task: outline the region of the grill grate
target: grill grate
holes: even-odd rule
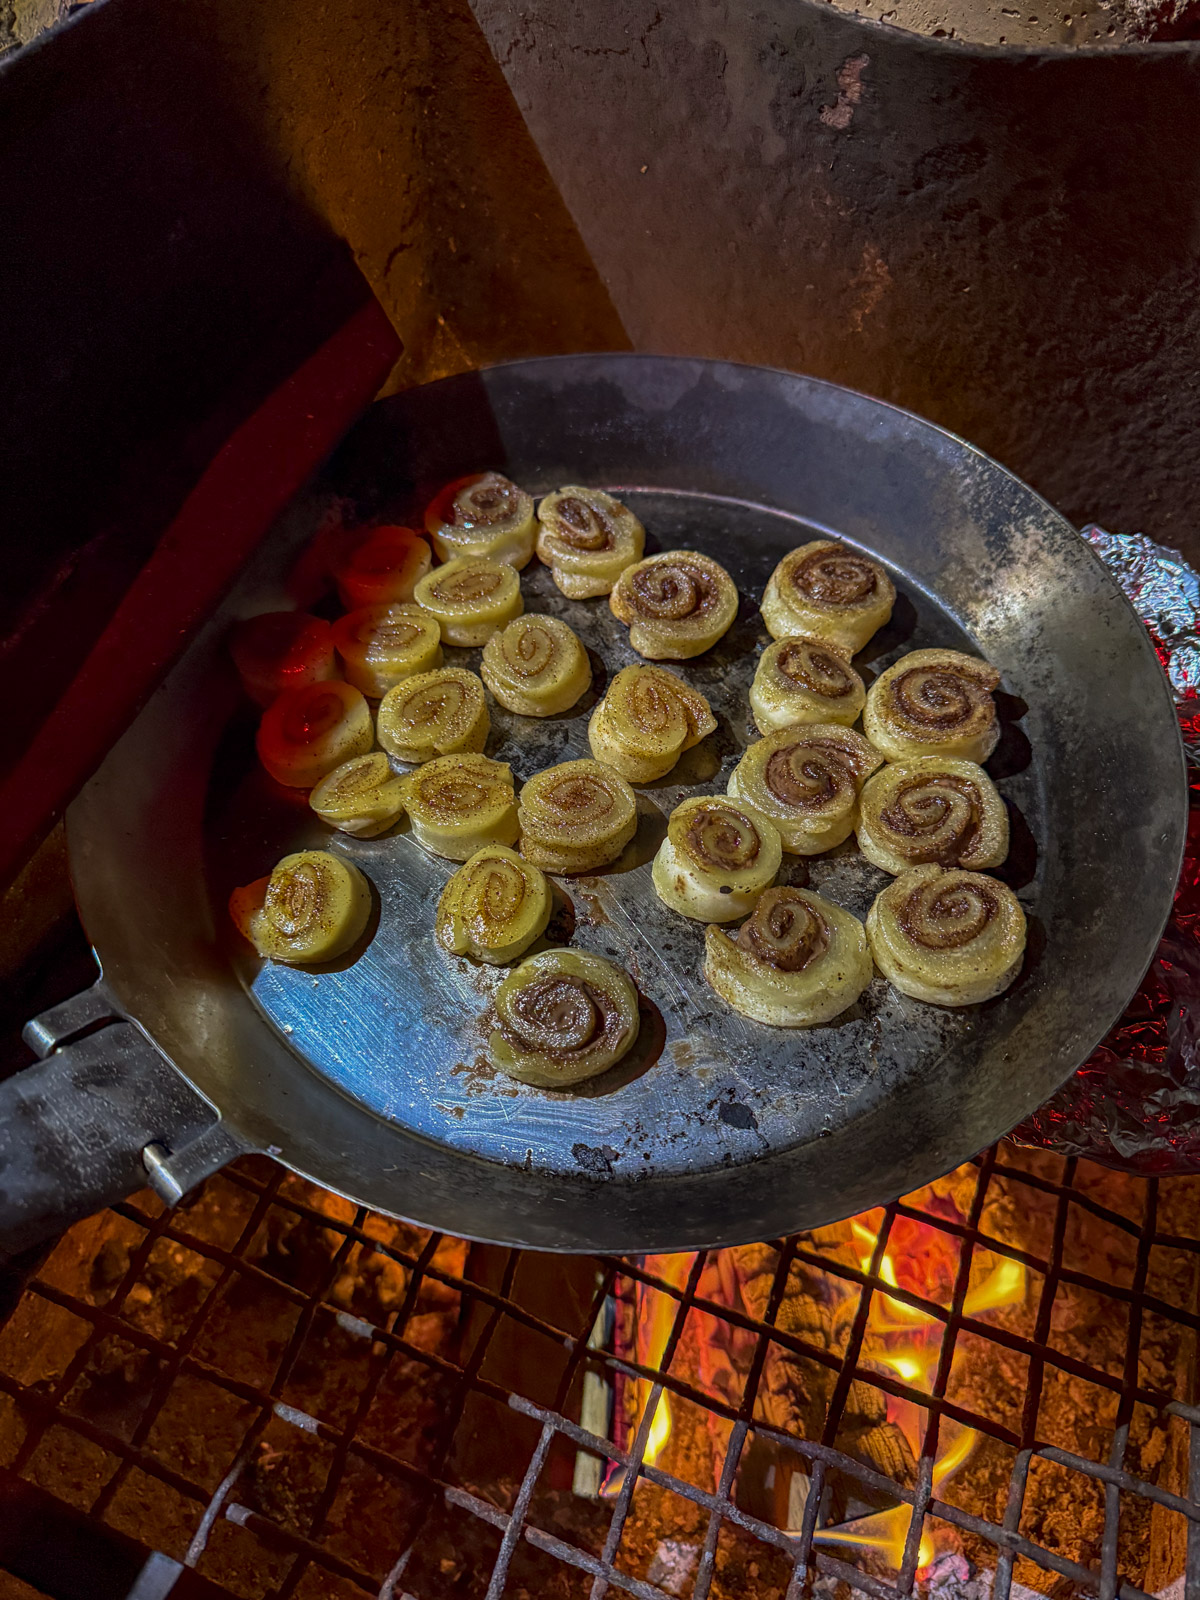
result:
[[[101,1523],[141,1538],[234,1594],[309,1597],[557,1594],[703,1600],[726,1593],[721,1552],[730,1537],[761,1553],[774,1593],[792,1600],[843,1580],[876,1600],[900,1600],[926,1582],[917,1569],[924,1518],[933,1516],[992,1552],[992,1595],[1006,1600],[1024,1561],[1062,1583],[1054,1590],[1139,1600],[1141,1574],[1121,1571],[1121,1522],[1133,1509],[1181,1518],[1190,1589],[1200,1581],[1200,1417],[1193,1386],[1200,1243],[1173,1230],[1197,1191],[1193,1180],[1136,1181],[1002,1144],[972,1164],[970,1208],[959,1222],[910,1199],[886,1207],[865,1269],[804,1236],[778,1242],[773,1288],[762,1320],[702,1295],[703,1252],[670,1282],[633,1260],[589,1257],[592,1291],[577,1298],[572,1317],[538,1314],[516,1292],[521,1253],[480,1250],[354,1210],[256,1157],[213,1179],[187,1208],[167,1213],[148,1192],[73,1230],[30,1273],[0,1327],[0,1442],[9,1471],[50,1489]],[[831,1474],[912,1509],[900,1571],[885,1576],[845,1545],[835,1551],[814,1541],[824,1486]],[[838,1448],[839,1428],[856,1379],[911,1404],[924,1419],[916,1481],[906,1488]],[[1066,1469],[1103,1497],[1103,1528],[1095,1564],[1085,1564],[1028,1531],[1022,1514],[1040,1462]],[[624,1547],[642,1482],[688,1504],[702,1526],[686,1588],[633,1572]],[[937,1491],[934,1470],[945,1423],[966,1426],[1012,1452],[1006,1508],[994,1521]],[[724,1420],[730,1431],[714,1489],[644,1460],[655,1405],[660,1395]],[[756,1402],[771,1346],[827,1367],[835,1376],[822,1436],[805,1440],[771,1425]],[[936,1323],[941,1344],[927,1389],[868,1363],[863,1350],[873,1297],[884,1294]],[[752,1437],[801,1462],[810,1482],[801,1529],[789,1533],[747,1510],[734,1495],[737,1468]],[[857,1299],[844,1348],[835,1353],[774,1325],[795,1262],[840,1279]],[[740,1403],[715,1398],[675,1363],[689,1315],[717,1317],[755,1341]],[[1054,1372],[1114,1397],[1115,1419],[1103,1460],[1063,1448],[1038,1433],[1043,1393]],[[587,1341],[611,1296],[638,1281],[672,1301],[670,1335],[653,1367]],[[882,1275],[890,1235],[901,1218],[938,1231],[959,1253],[949,1304],[898,1287]],[[1028,1366],[1018,1422],[955,1398],[950,1376],[956,1347],[969,1336]],[[1066,1285],[1125,1308],[1124,1359],[1096,1364],[1060,1346],[1053,1308]],[[627,1450],[574,1421],[583,1372],[650,1384],[650,1400]],[[593,1504],[589,1525],[544,1515],[546,1479],[582,1448],[625,1467],[613,1498]],[[1024,1332],[966,1309],[973,1257],[980,1251],[1022,1264],[1033,1283]],[[1130,1460],[1130,1428],[1138,1406],[1186,1437],[1187,1480],[1168,1488]],[[999,1183],[1051,1217],[1048,1249],[1031,1249],[987,1231],[988,1202]],[[1068,1224],[1076,1207],[1132,1258],[1129,1272],[1071,1265]],[[490,1439],[496,1458],[518,1463],[484,1487],[456,1467],[466,1437]],[[1148,1323],[1171,1332],[1181,1353],[1172,1385],[1149,1378],[1143,1348]],[[540,1367],[537,1383],[498,1382],[497,1347],[516,1342]],[[1189,1262],[1186,1292],[1167,1293],[1155,1251]],[[355,1286],[374,1268],[390,1274],[386,1296],[375,1290],[366,1316]],[[289,1458],[287,1489],[273,1491],[271,1463]],[[252,1302],[258,1318],[252,1334],[234,1337]],[[155,1287],[155,1262],[172,1264],[169,1288]],[[549,1275],[567,1267],[538,1257]]]

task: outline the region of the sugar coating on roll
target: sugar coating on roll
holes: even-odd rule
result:
[[[775,639],[797,636],[828,641],[852,655],[859,651],[890,617],[897,592],[882,564],[835,541],[817,540],[793,550],[780,561],[768,581],[760,607],[768,630]]]
[[[403,779],[392,772],[387,756],[380,750],[350,759],[336,768],[314,787],[309,798],[310,807],[324,821],[341,831],[354,836],[370,838],[379,836],[392,828],[404,813]]]
[[[475,752],[439,757],[424,764],[404,779],[404,801],[414,838],[433,853],[451,860],[465,861],[486,844],[514,845],[519,835],[512,768]]]
[[[371,897],[368,881],[355,865],[328,852],[308,850],[283,857],[269,875],[232,893],[228,907],[234,924],[264,958],[291,965],[309,965],[333,960],[346,953],[364,933],[370,915]]]
[[[637,830],[637,801],[628,783],[613,769],[600,761],[583,759],[565,762],[533,775],[521,789],[518,810],[522,855],[544,870],[559,873],[590,872],[617,860]]]
[[[748,697],[758,730],[764,735],[783,727],[814,723],[835,723],[851,727],[862,711],[867,692],[846,651],[826,642],[799,638],[786,638],[769,645],[760,657]]]
[[[638,518],[618,500],[602,491],[570,484],[544,497],[538,508],[537,555],[549,567],[556,586],[569,598],[579,599],[608,594],[623,571],[642,558],[645,532]]]
[[[745,800],[774,823],[780,834],[785,852],[811,856],[832,848],[850,836],[857,818],[859,794],[867,777],[882,764],[882,757],[859,733],[837,724],[814,724],[780,729],[748,747],[729,779],[728,793]]]
[[[491,726],[481,679],[466,669],[444,667],[403,680],[385,694],[377,712],[377,730],[380,746],[402,761],[424,762],[445,754],[482,751]]]
[[[788,886],[768,889],[760,898],[750,918],[733,938],[716,925],[706,929],[705,977],[717,994],[736,1010],[753,1020],[777,1027],[810,1027],[831,1021],[856,1001],[874,976],[863,925],[849,913],[813,892]]]
[[[729,922],[751,913],[758,896],[773,883],[782,861],[782,844],[775,825],[746,803],[723,796],[697,796],[684,800],[669,816],[667,834],[654,859],[651,878],[660,900],[680,914],[704,922]]]
[[[412,601],[364,606],[342,616],[332,627],[333,640],[348,682],[373,699],[381,699],[388,690],[407,677],[442,666],[441,631],[437,620]]]
[[[868,781],[861,795],[856,832],[860,851],[874,864],[895,875],[914,866],[933,863],[976,871],[1001,865],[1009,848],[1009,822],[1004,802],[983,769],[973,762],[942,756],[886,766]]]
[[[710,648],[725,634],[737,616],[738,592],[730,576],[717,562],[696,552],[677,550],[648,557],[624,569],[610,593],[610,608],[615,616],[630,627],[630,642],[634,650],[650,660],[691,658]]]
[[[465,647],[483,645],[498,628],[502,628],[524,610],[518,575],[512,566],[488,558],[465,557],[451,560],[427,575],[417,584],[414,593],[418,604],[439,621],[443,642]]]
[[[536,613],[525,613],[492,634],[484,646],[481,667],[483,681],[499,703],[517,714],[538,717],[560,714],[575,704],[591,686],[592,674],[587,651],[568,624],[556,618]]]
[[[519,958],[546,929],[552,912],[552,890],[543,872],[509,847],[490,843],[477,850],[449,880],[438,902],[434,935],[440,945],[448,951],[496,966]]]
[[[950,1007],[981,1003],[1007,990],[1021,969],[1026,940],[1026,919],[1017,898],[1005,884],[984,875],[931,864],[914,868],[900,875],[878,895],[865,922],[872,955],[880,971],[901,993],[925,1002]]]
[[[992,752],[1001,737],[993,693],[1000,683],[1000,673],[985,661],[953,650],[927,649],[905,655],[877,679],[868,692],[863,718],[864,733],[889,761],[898,762],[933,755],[952,756],[982,764]]]
[[[684,752],[716,729],[717,723],[706,698],[669,669],[651,665],[632,665],[618,672],[589,720],[589,742],[594,756],[613,767],[631,782],[648,783],[668,773]]]
[[[490,471],[461,478],[445,486],[428,506],[424,522],[440,560],[449,561],[458,557],[482,557],[521,569],[531,560],[537,527],[532,497],[501,473]]]

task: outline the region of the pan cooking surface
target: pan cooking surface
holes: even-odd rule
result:
[[[1009,994],[983,1007],[946,1011],[900,996],[878,975],[858,1003],[832,1025],[808,1030],[773,1029],[746,1019],[718,999],[703,979],[704,927],[665,908],[652,890],[650,864],[672,809],[688,795],[724,792],[732,767],[756,737],[747,695],[760,648],[769,641],[756,604],[771,569],[785,552],[813,537],[842,535],[781,513],[723,497],[604,483],[645,522],[648,549],[695,548],[723,562],[743,598],[737,623],[714,649],[686,663],[664,663],[708,696],[719,727],[658,783],[638,787],[639,831],[618,862],[599,874],[556,880],[562,892],[544,944],[569,943],[609,957],[634,975],[644,999],[641,1037],[630,1058],[579,1091],[544,1091],[492,1072],[486,1050],[491,995],[508,972],[445,954],[433,939],[436,900],[456,864],[431,856],[415,843],[404,824],[381,839],[355,839],[330,829],[266,778],[253,759],[252,723],[239,724],[218,767],[210,803],[214,898],[219,908],[232,885],[261,875],[290,850],[318,847],[341,853],[361,867],[378,891],[378,926],[357,958],[320,971],[258,963],[245,945],[230,944],[235,965],[256,1004],[306,1064],[369,1109],[413,1132],[491,1160],[567,1174],[597,1170],[638,1177],[740,1163],[839,1131],[952,1049],[960,1052],[965,1072],[988,1037],[1006,1030],[1028,1002],[1037,938],[1024,977]],[[638,658],[605,599],[568,601],[536,558],[521,576],[526,609],[560,616],[578,632],[593,657],[594,689],[571,711],[548,719],[521,718],[488,699],[493,724],[485,753],[510,764],[519,782],[557,762],[588,755],[587,720],[607,677]],[[1038,752],[1011,718],[990,767],[1014,815],[1012,860],[1002,872],[1035,919],[1038,889],[1032,840],[1041,836]],[[856,659],[867,682],[908,650],[933,646],[975,650],[951,616],[903,571],[892,568],[899,595],[894,617]],[[808,885],[861,918],[889,877],[860,856],[852,839],[816,859],[786,856],[779,881]],[[449,650],[446,663],[478,670],[481,650]],[[537,495],[558,485],[533,481],[512,465],[513,476]]]

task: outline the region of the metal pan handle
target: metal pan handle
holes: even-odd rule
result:
[[[167,1204],[174,1204],[192,1186],[247,1149],[132,1022],[122,1019],[101,982],[28,1023],[22,1035],[41,1060],[0,1084],[0,1257],[7,1259],[61,1231],[71,1223],[149,1183]]]

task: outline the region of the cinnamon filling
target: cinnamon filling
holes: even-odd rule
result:
[[[948,669],[913,668],[899,676],[890,686],[893,713],[918,726],[944,732],[965,726],[975,719],[990,719],[994,713],[989,691],[979,681],[965,673]]]
[[[739,948],[759,962],[783,973],[797,973],[825,954],[829,947],[830,931],[827,922],[796,890],[783,887],[768,890],[760,899],[752,916],[738,933],[736,942]]]
[[[517,1047],[564,1057],[583,1051],[611,1047],[619,1037],[622,1027],[620,1010],[604,991],[578,978],[566,974],[544,978],[522,986],[511,1002],[508,1016],[502,1023],[503,1030]]]
[[[723,807],[698,809],[692,817],[685,836],[687,850],[696,861],[719,870],[735,872],[751,867],[760,853],[759,835],[748,820],[736,812]]]
[[[715,608],[719,598],[717,587],[712,575],[698,567],[673,562],[654,564],[635,573],[630,583],[636,605],[643,614],[655,620],[678,621],[693,617],[701,617]]]
[[[468,529],[475,527],[490,527],[512,518],[516,513],[518,506],[516,486],[497,474],[477,484],[465,487],[453,501],[453,521],[456,526]]]
[[[864,603],[878,588],[878,569],[868,559],[848,550],[827,548],[814,551],[795,564],[790,574],[791,584],[806,599],[827,606],[846,606]]]
[[[792,641],[777,654],[776,664],[780,673],[799,687],[827,699],[837,699],[851,693],[854,686],[851,673],[844,663],[831,654],[804,643]]]
[[[772,795],[782,803],[792,807],[818,809],[854,790],[854,779],[838,746],[808,740],[776,751],[767,760],[764,783]]]
[[[948,773],[932,777],[915,779],[900,789],[889,806],[879,814],[880,824],[896,837],[908,842],[903,852],[905,858],[915,864],[937,863],[951,865],[971,847],[982,821],[982,803],[976,784]]]
[[[555,508],[555,514],[565,526],[557,531],[564,542],[579,550],[598,551],[612,548],[616,529],[603,509],[572,496],[559,500]]]
[[[999,900],[984,881],[959,881],[942,887],[915,889],[904,901],[897,915],[898,924],[912,942],[932,950],[947,950],[961,948],[980,936],[999,912]]]

